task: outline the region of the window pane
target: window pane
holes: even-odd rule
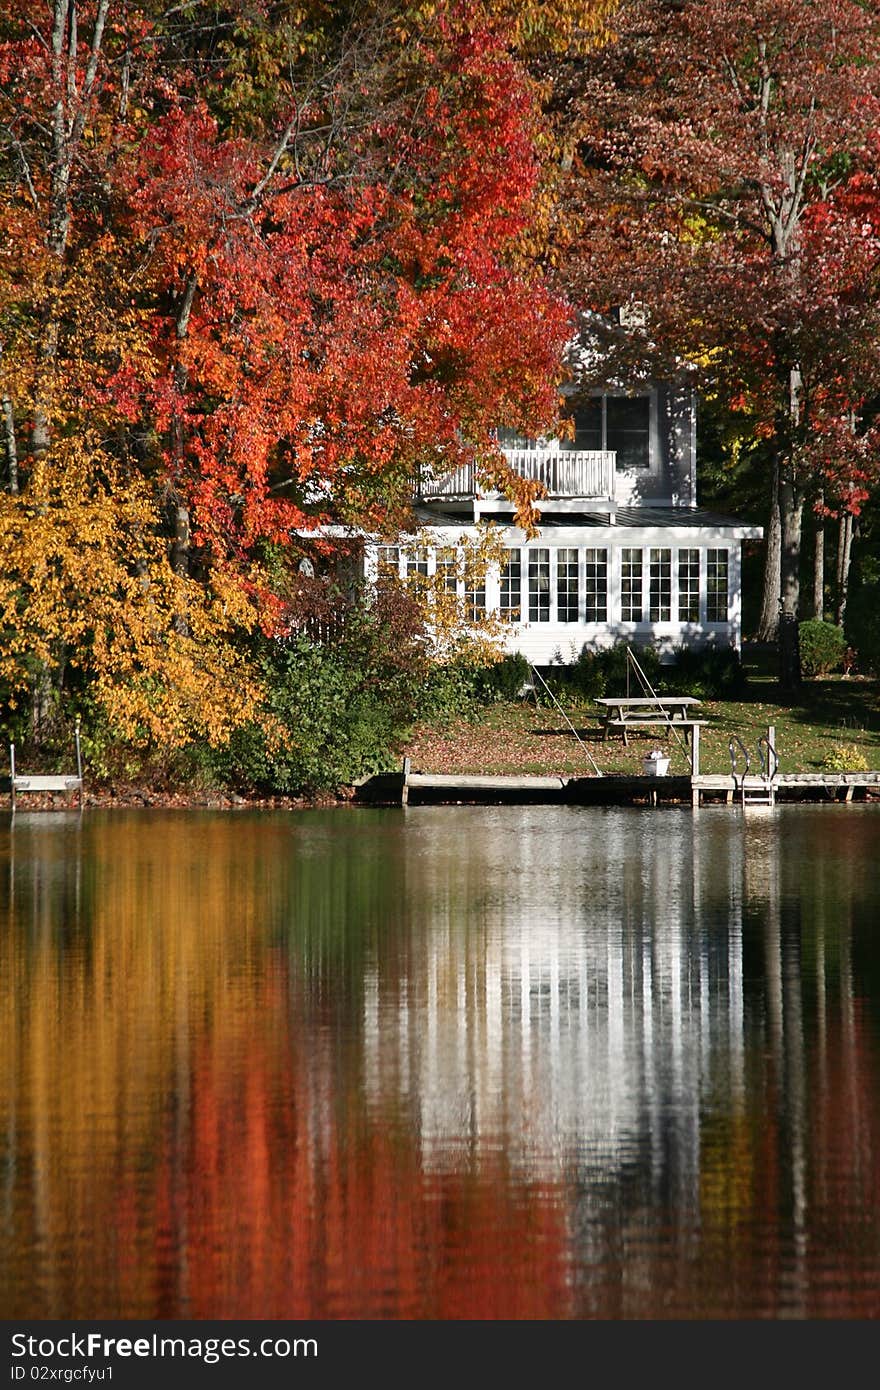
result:
[[[642,604],[642,553],[640,549],[624,549],[622,553],[621,566],[621,620],[625,622],[641,622],[643,613]]]
[[[529,552],[528,571],[529,593],[528,607],[530,621],[544,622],[550,619],[550,566],[548,549],[537,549]]]
[[[707,553],[707,621],[712,622],[726,622],[728,618],[728,553],[726,549],[709,549]]]
[[[587,549],[585,556],[585,621],[590,622],[603,622],[607,620],[607,549]]]
[[[377,565],[379,576],[385,576],[392,575],[399,578],[400,564],[400,552],[398,546],[382,545],[377,548]]]
[[[649,622],[668,622],[671,618],[671,549],[651,549],[650,554],[649,587]]]
[[[428,572],[428,557],[427,550],[422,548],[406,554],[406,575],[407,579],[417,575],[422,576],[427,576]]]
[[[519,549],[508,551],[506,562],[502,569],[500,579],[500,611],[503,618],[508,621],[517,621],[521,615],[521,584],[522,580],[521,553]]]
[[[447,592],[453,594],[457,592],[458,568],[458,561],[456,549],[452,547],[443,547],[436,552],[436,573],[438,586]]]
[[[607,396],[606,401],[606,449],[616,451],[617,457],[616,464],[618,469],[643,469],[649,467],[650,402],[648,397],[629,397]]]
[[[530,450],[536,448],[536,440],[523,435],[513,428],[501,427],[496,432],[498,444],[503,449],[517,449]]]
[[[465,590],[465,611],[468,621],[475,622],[479,620],[485,615],[486,607],[485,574],[481,575],[471,575]]]
[[[679,549],[678,556],[678,578],[679,582],[678,611],[679,622],[699,622],[699,566],[700,553],[698,549]]]
[[[574,437],[561,440],[561,450],[600,450],[602,446],[602,397],[594,397],[580,403],[569,413],[569,418],[573,418],[574,426]]]
[[[578,550],[573,548],[562,548],[557,551],[557,621],[562,622],[577,622],[579,618],[578,585]]]

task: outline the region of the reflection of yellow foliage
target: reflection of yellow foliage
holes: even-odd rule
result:
[[[729,1128],[725,1126],[722,1132],[705,1127],[702,1147],[703,1153],[700,1177],[700,1202],[702,1219],[705,1226],[728,1228],[750,1215],[754,1204],[753,1184],[754,1170],[754,1140],[741,1117],[731,1117]]]
[[[173,1119],[169,1098],[176,1091],[180,1103],[189,1092],[196,1063],[191,1040],[215,1031],[211,1062],[228,1074],[229,1057],[247,1057],[249,1041],[258,1035],[267,1000],[253,991],[254,952],[266,953],[265,932],[280,912],[285,848],[289,849],[289,829],[277,827],[277,856],[266,850],[274,835],[266,823],[213,819],[200,836],[181,836],[173,816],[160,828],[152,824],[145,842],[131,821],[101,824],[85,880],[69,832],[43,826],[30,838],[24,821],[15,831],[12,866],[5,862],[12,893],[0,946],[0,1116],[4,1134],[16,1133],[16,1181],[33,1191],[18,1204],[34,1225],[28,1239],[47,1254],[52,1275],[38,1295],[48,1301],[46,1316],[155,1315],[159,1217],[155,1203],[155,1169]],[[142,1153],[145,1188],[152,1196],[125,1191],[125,1167],[134,1151]],[[108,1280],[107,1305],[98,1311],[88,1303],[94,1266],[103,1269]],[[54,927],[59,903],[72,938],[62,947]],[[54,925],[29,937],[25,923]],[[7,1309],[17,1291],[0,1286]]]

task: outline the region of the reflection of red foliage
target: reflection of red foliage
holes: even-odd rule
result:
[[[372,1111],[361,1093],[362,1053],[354,1035],[349,1053],[337,1020],[319,1019],[277,984],[208,1028],[178,1076],[177,1111],[169,1112],[160,1151],[134,1192],[129,1178],[115,1191],[119,1310],[145,1317],[244,1318],[516,1319],[738,1317],[873,1317],[877,1315],[877,1235],[880,1206],[880,1142],[876,1045],[856,1002],[826,993],[824,1039],[819,1049],[803,1049],[803,1029],[787,996],[746,1111],[703,1118],[698,1188],[682,1190],[665,1227],[662,1210],[640,1185],[618,1188],[600,1168],[601,1200],[586,1170],[576,1187],[564,1177],[531,1179],[510,1169],[502,1147],[473,1150],[464,1139],[456,1153],[427,1166],[418,1142],[418,1123],[391,1087]]]
[[[294,1319],[316,1317],[519,1319],[566,1317],[564,1206],[557,1193],[511,1183],[502,1161],[436,1176],[424,1172],[409,1129],[389,1130],[362,1115],[357,1105],[333,1108],[318,1058],[292,1054],[293,1074],[273,1077],[269,1050],[258,1045],[248,1054],[246,1075],[233,1075],[202,1055],[195,1069],[190,1138],[185,1154],[175,1153],[172,1138],[163,1167],[157,1238],[157,1316]],[[170,1289],[160,1270],[171,1231],[186,1242],[186,1289]]]

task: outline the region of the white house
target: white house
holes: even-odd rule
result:
[[[622,640],[668,652],[679,645],[741,647],[741,542],[762,537],[762,528],[700,509],[696,496],[696,405],[690,387],[654,384],[630,393],[593,394],[575,408],[572,439],[524,439],[502,429],[498,441],[515,472],[546,484],[538,536],[530,539],[512,523],[513,506],[497,493],[483,491],[469,467],[418,485],[415,513],[420,524],[419,549],[370,545],[367,552],[367,574],[375,573],[380,561],[395,566],[403,579],[416,568],[429,575],[441,567],[453,576],[456,549],[487,520],[496,523],[507,554],[506,564],[488,571],[484,585],[464,592],[462,579],[454,580],[473,615],[496,612],[506,620],[506,650],[520,652],[536,665],[574,661],[585,644],[594,649]]]

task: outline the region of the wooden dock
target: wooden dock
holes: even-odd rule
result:
[[[71,804],[73,797],[77,795],[79,810],[83,805],[83,782],[79,719],[77,718],[75,728],[75,749],[77,768],[76,774],[59,774],[21,773],[16,766],[16,749],[14,741],[9,744],[9,777],[0,781],[0,791],[9,790],[11,798],[11,812],[15,815],[17,804],[17,797],[23,794],[45,798],[59,793],[64,795],[67,805]]]
[[[355,801],[376,805],[555,804],[582,805],[687,805],[695,808],[714,803],[742,806],[742,777],[720,774],[649,776],[607,774],[600,776],[458,775],[412,772],[407,761],[401,772],[365,779],[356,790]],[[778,773],[773,779],[773,795],[769,803],[880,801],[880,771],[860,772]],[[747,777],[747,792],[758,792],[767,785],[764,778]],[[747,795],[746,808],[762,803],[757,797]]]

